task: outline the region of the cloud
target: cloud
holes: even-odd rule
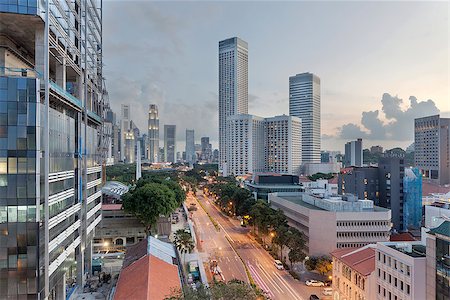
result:
[[[433,100],[428,100],[419,102],[416,97],[412,96],[409,99],[409,104],[406,108],[402,108],[404,101],[396,96],[384,93],[381,100],[384,121],[379,110],[362,112],[361,125],[350,123],[344,125],[339,129],[338,138],[347,139],[363,138],[371,140],[382,140],[405,141],[412,140],[414,133],[413,124],[415,118],[431,115],[438,114],[439,110]]]

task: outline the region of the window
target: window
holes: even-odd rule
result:
[[[408,283],[406,286],[406,291],[409,296],[410,293],[410,286]]]

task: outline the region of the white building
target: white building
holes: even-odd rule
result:
[[[228,157],[227,170],[228,174],[236,176],[256,172],[262,172],[264,169],[264,118],[246,114],[229,116],[227,125],[229,132],[227,135],[227,159]]]
[[[375,254],[376,244],[369,244],[369,245],[356,249],[339,249],[332,252],[331,254],[333,261],[332,278],[333,276],[333,299],[336,300],[352,299],[359,300],[367,300],[376,299],[376,277],[374,260],[375,262]]]
[[[248,114],[248,46],[246,42],[237,37],[233,37],[219,42],[219,169],[227,177],[227,168],[226,164],[228,163],[227,152],[228,143],[230,142],[227,136],[227,118],[237,114]]]
[[[412,300],[415,299],[426,299],[426,247],[420,242],[387,242],[383,243],[378,243],[376,247],[375,261],[376,283],[377,285],[376,290],[377,296],[370,299]]]
[[[450,221],[450,203],[436,203],[432,205],[426,205],[425,208],[425,227],[431,229],[431,228],[435,228],[437,227],[445,221]]]
[[[449,137],[450,129],[450,118],[441,118],[437,115],[415,119],[415,139],[414,143],[415,153],[414,157],[416,165],[424,176],[441,185],[450,183],[450,141]]]
[[[301,118],[302,122],[302,163],[321,163],[321,137],[320,92],[320,78],[314,74],[308,73],[302,73],[289,77],[289,115]]]
[[[316,256],[321,255],[327,255],[334,250],[342,248],[360,247],[372,243],[389,240],[391,225],[391,211],[387,209],[375,206],[371,200],[359,200],[351,196],[343,197],[328,197],[323,198],[305,193],[273,193],[268,196],[269,202],[272,208],[282,210],[286,216],[289,224],[303,232],[306,238],[308,255]]]
[[[301,122],[300,118],[283,115],[264,119],[265,159],[265,167],[266,171],[281,174],[299,174],[301,165]]]
[[[360,138],[355,141],[350,141],[345,144],[345,152],[344,163],[345,167],[356,166],[362,166],[363,164],[363,150],[362,139]]]
[[[329,183],[331,182],[325,179],[318,179],[320,180],[312,181],[306,181],[301,183],[303,188],[304,188],[305,193],[310,194],[317,195],[322,197],[326,197],[336,195],[338,195],[338,184],[336,183]]]

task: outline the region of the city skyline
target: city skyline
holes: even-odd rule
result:
[[[161,112],[160,119],[162,124],[176,124],[180,128],[191,128],[205,136],[210,136],[214,148],[218,147],[217,85],[217,42],[237,35],[249,43],[249,111],[263,117],[288,113],[288,78],[294,74],[311,71],[322,79],[322,149],[343,150],[345,141],[362,137],[368,146],[379,144],[387,148],[399,145],[405,148],[412,142],[414,129],[413,118],[440,113],[445,117],[449,113],[448,55],[448,3],[286,3],[280,6],[269,3],[138,3],[105,2],[105,37],[115,31],[127,33],[105,41],[105,69],[113,109],[117,111],[121,103],[130,103],[139,111],[150,103],[157,104]],[[223,28],[219,27],[226,14],[239,5],[235,23]],[[130,25],[113,16],[118,12],[139,21]],[[265,23],[269,13],[282,17],[279,24]],[[145,128],[147,117],[143,114],[135,117],[138,128]],[[241,16],[251,11],[250,26],[242,26]],[[306,25],[314,18],[322,19],[313,30]],[[183,16],[199,15],[205,18],[194,21]],[[178,135],[177,147],[183,147],[183,135]],[[353,108],[350,110],[342,110],[343,103]],[[271,36],[277,43],[265,43]],[[129,38],[139,40],[139,44],[129,42]],[[151,33],[143,37],[141,30]],[[143,66],[140,70],[135,69],[138,63]],[[151,18],[140,18],[144,13]],[[158,39],[151,38],[153,32]],[[125,59],[128,65],[121,64]],[[297,39],[291,38],[294,33]]]

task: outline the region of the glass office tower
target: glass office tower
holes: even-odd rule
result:
[[[87,274],[91,272],[91,243],[95,227],[101,221],[101,171],[100,138],[103,118],[102,37],[101,2],[96,0],[88,1],[74,1],[0,0],[0,299],[66,299],[66,282],[70,282],[72,287],[82,287]]]

